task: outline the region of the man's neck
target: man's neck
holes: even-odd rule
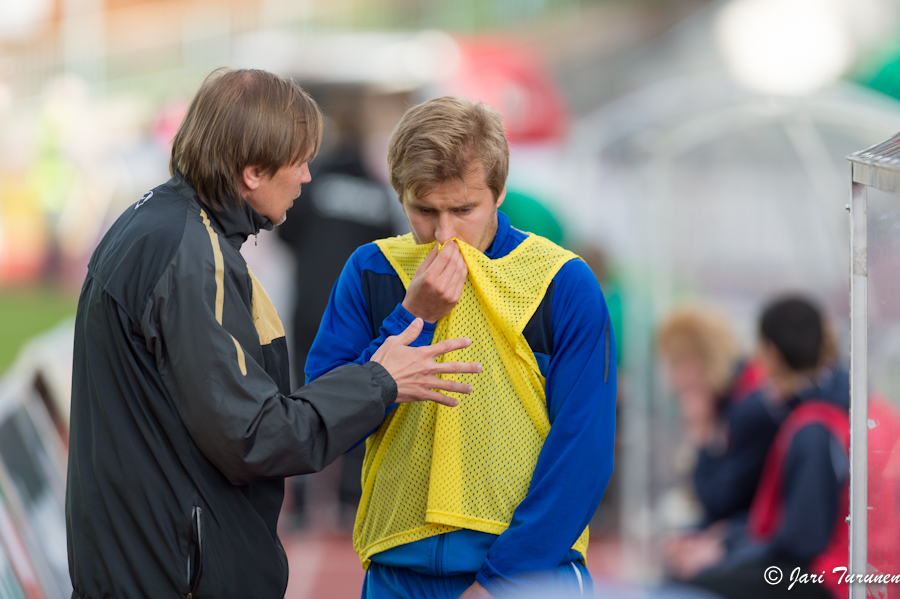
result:
[[[804,391],[815,386],[815,370],[809,370],[782,374],[777,377],[773,377],[772,383],[775,388],[778,399],[783,402],[789,401]]]
[[[499,215],[496,215],[490,242],[487,245],[483,253],[487,255],[492,254],[495,250],[500,248],[494,248],[494,244],[497,240],[497,236],[499,231]],[[495,215],[497,214],[495,211]]]

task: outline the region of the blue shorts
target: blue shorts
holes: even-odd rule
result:
[[[475,573],[470,573],[447,576],[433,576],[416,572],[411,569],[384,565],[372,561],[366,573],[362,590],[361,599],[456,599],[475,582]],[[561,566],[543,576],[537,581],[530,581],[516,592],[516,596],[541,597],[563,597],[567,598],[593,597],[593,581],[586,567],[580,562],[572,562]]]

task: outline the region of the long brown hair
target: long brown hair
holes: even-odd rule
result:
[[[273,176],[281,167],[314,157],[321,142],[323,125],[320,111],[315,101],[293,81],[262,70],[220,68],[212,72],[203,83],[193,99],[173,141],[170,168],[172,176],[179,172],[197,192],[202,203],[214,209],[223,209],[229,205],[242,205],[237,183],[245,167],[258,165],[266,176]]]

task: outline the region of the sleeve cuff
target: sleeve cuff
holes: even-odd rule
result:
[[[505,592],[509,592],[514,590],[511,584],[512,580],[504,576],[491,565],[489,561],[485,559],[481,569],[476,575],[476,579],[492,596],[502,596]]]
[[[376,382],[381,388],[381,396],[385,409],[396,401],[398,391],[396,383],[388,371],[380,364],[370,361],[361,366],[370,373],[374,382]]]
[[[404,308],[402,303],[398,303],[396,307],[393,311],[384,321],[382,325],[389,336],[398,335],[411,325],[416,318]],[[431,345],[436,327],[436,323],[430,323],[424,320],[424,325],[422,330],[418,337],[410,346],[417,347]]]

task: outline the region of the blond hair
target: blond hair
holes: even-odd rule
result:
[[[739,347],[732,329],[727,320],[721,315],[707,307],[695,306],[686,306],[674,310],[660,326],[657,336],[657,347],[669,360],[676,361],[689,357],[694,357],[700,360],[707,384],[718,395],[725,394],[733,376],[739,356]]]
[[[496,110],[483,103],[473,103],[463,98],[452,96],[445,96],[424,102],[407,110],[392,134],[389,145],[388,162],[391,183],[402,201],[407,193],[419,199],[437,186],[452,179],[462,180],[482,166],[486,183],[497,200],[504,189],[508,172],[509,152],[501,117]]]
[[[323,127],[322,116],[315,101],[293,81],[262,70],[221,68],[214,71],[207,77],[194,97],[173,141],[170,165],[172,177],[179,173],[197,192],[202,203],[214,209],[222,209],[229,205],[242,205],[237,182],[246,166],[258,166],[265,176],[271,176],[282,167],[315,156],[320,145]]]

